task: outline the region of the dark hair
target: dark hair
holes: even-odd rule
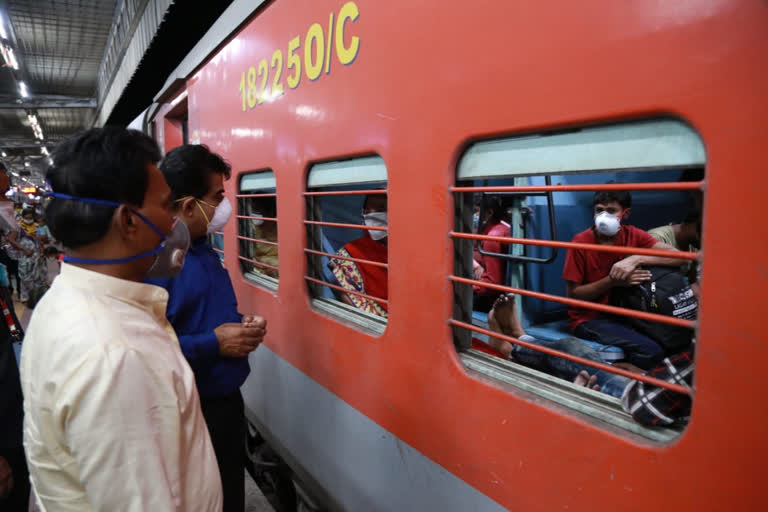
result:
[[[616,202],[620,204],[622,208],[626,209],[631,207],[632,201],[631,193],[628,191],[598,191],[594,193],[593,202],[593,206],[601,203],[603,204],[611,202]]]
[[[172,192],[172,197],[174,201],[187,196],[200,198],[206,195],[209,186],[208,177],[212,174],[222,174],[225,179],[229,179],[231,172],[231,166],[219,155],[211,152],[205,145],[183,145],[168,152],[159,165]]]
[[[501,198],[495,195],[484,195],[482,202],[482,209],[484,212],[491,211],[493,212],[487,223],[499,223],[504,217],[504,211]]]
[[[264,197],[253,200],[255,201],[252,204],[254,210],[260,212],[263,216],[268,217],[276,217],[276,197]]]
[[[55,247],[53,246],[49,246],[45,248],[43,252],[45,256],[52,255],[60,255],[60,251]]]
[[[142,207],[149,179],[147,169],[148,164],[155,163],[161,158],[160,150],[154,140],[139,131],[110,126],[88,130],[77,134],[59,144],[52,156],[53,163],[45,174],[53,192],[80,197],[100,199]],[[76,248],[94,243],[103,238],[108,231],[115,207],[57,198],[52,198],[47,207],[45,213],[52,235],[66,247]]]
[[[36,217],[35,213],[35,209],[30,207],[26,207],[28,208],[24,208],[22,212],[22,217],[26,216],[27,215],[33,215],[33,217]]]

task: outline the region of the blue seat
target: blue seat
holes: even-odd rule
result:
[[[578,338],[569,334],[566,319],[552,322],[526,327],[526,333],[536,338],[548,341],[555,341],[567,337],[573,337],[598,352],[603,361],[609,363],[625,359],[625,354],[621,348],[612,346],[608,346],[595,342]],[[472,324],[485,329],[489,329],[488,320],[488,314],[477,311],[473,311],[472,316]],[[473,337],[489,345],[489,339],[487,335],[473,332]]]

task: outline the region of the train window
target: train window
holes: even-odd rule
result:
[[[256,284],[272,290],[277,290],[279,276],[278,253],[278,229],[276,201],[276,183],[273,171],[260,171],[241,175],[237,197],[237,207],[238,235],[240,267],[246,279]]]
[[[686,425],[693,394],[693,352],[699,291],[705,150],[701,139],[688,125],[674,119],[658,119],[477,142],[466,151],[458,165],[456,186],[452,188],[455,203],[454,252],[454,309],[452,322],[455,346],[469,375],[494,378],[503,387],[542,397],[591,417],[657,441],[672,440]],[[679,374],[665,374],[665,357],[675,360]],[[671,403],[659,404],[667,396],[677,397]]]
[[[225,260],[224,241],[223,232],[219,231],[218,232],[210,233],[208,236],[208,242],[213,249],[217,253],[223,265]]]
[[[377,155],[346,160],[318,163],[309,169],[306,195],[307,213],[307,248],[308,272],[305,277],[314,308],[374,335],[380,335],[385,330],[388,314],[388,279],[387,172],[383,159]]]

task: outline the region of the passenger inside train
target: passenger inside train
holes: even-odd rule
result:
[[[388,259],[387,243],[388,239],[388,231],[364,230],[363,236],[344,245],[336,254],[339,258],[330,259],[328,266],[339,285],[346,290],[384,299],[388,298],[388,269],[366,263],[352,261],[350,258],[386,263]],[[383,228],[387,228],[387,199],[385,195],[367,195],[364,200],[361,213],[363,223],[367,226]],[[365,312],[386,318],[388,314],[386,304],[352,293],[343,293],[342,300],[346,303]]]
[[[680,266],[680,260],[655,256],[635,255],[626,256],[622,254],[579,249],[568,249],[563,272],[568,296],[576,299],[607,304],[611,303],[611,292],[616,288],[636,285],[651,280],[651,273],[646,267],[651,265],[666,266]],[[623,350],[628,361],[633,365],[646,371],[654,367],[664,358],[664,349],[658,342],[630,327],[626,323],[593,310],[571,307],[568,311],[571,331],[579,337],[610,346],[617,346]],[[579,243],[671,250],[676,250],[672,246],[658,241],[646,232],[626,223],[631,215],[632,197],[628,191],[597,191],[593,198],[594,225],[573,237],[572,242]]]
[[[497,241],[475,241],[473,265],[473,273],[476,280],[487,283],[501,285],[506,282],[506,265],[503,260],[492,255],[507,252],[507,245]],[[505,211],[500,197],[495,195],[485,195],[482,199],[482,203],[478,211],[479,223],[477,230],[478,234],[500,237],[510,237],[510,225],[505,219]],[[492,289],[479,286],[473,286],[473,310],[488,312],[501,292]]]
[[[659,241],[667,244],[680,251],[686,251],[697,252],[701,246],[701,211],[694,205],[681,222],[657,227],[649,230],[649,234]],[[698,283],[699,277],[699,270],[696,262],[687,261],[682,263],[680,267],[681,272],[686,276],[697,299],[699,298],[700,292],[700,287]]]
[[[276,198],[272,197],[255,198],[250,205],[251,212],[247,214],[253,217],[250,221],[252,238],[275,243],[277,242],[277,222],[273,220],[267,220],[276,218]],[[264,243],[255,242],[252,247],[251,256],[254,260],[274,267],[278,267],[278,246]],[[275,278],[279,277],[279,269],[254,264],[251,271]]]
[[[238,236],[240,251],[239,259],[242,272],[246,278],[258,284],[276,290],[279,274],[278,227],[275,175],[270,169],[245,174],[241,176],[237,200],[238,212],[237,216]]]

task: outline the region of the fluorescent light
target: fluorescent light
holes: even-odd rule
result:
[[[6,29],[5,31],[4,23],[4,19],[1,13],[0,16],[0,37],[7,40],[8,36]]]
[[[47,147],[43,146],[42,148],[41,146],[41,153],[46,156],[49,155],[49,150],[48,152]]]
[[[19,91],[20,93],[23,98],[27,98],[29,96],[26,84],[22,81],[19,81]]]
[[[24,165],[26,166],[24,167],[29,167],[30,165],[29,161],[25,161]],[[26,178],[24,178],[24,181],[26,181]]]
[[[12,172],[11,174],[15,177],[19,177],[19,174],[16,172]]]
[[[2,156],[3,157],[7,157],[7,153],[4,151],[1,152]]]

